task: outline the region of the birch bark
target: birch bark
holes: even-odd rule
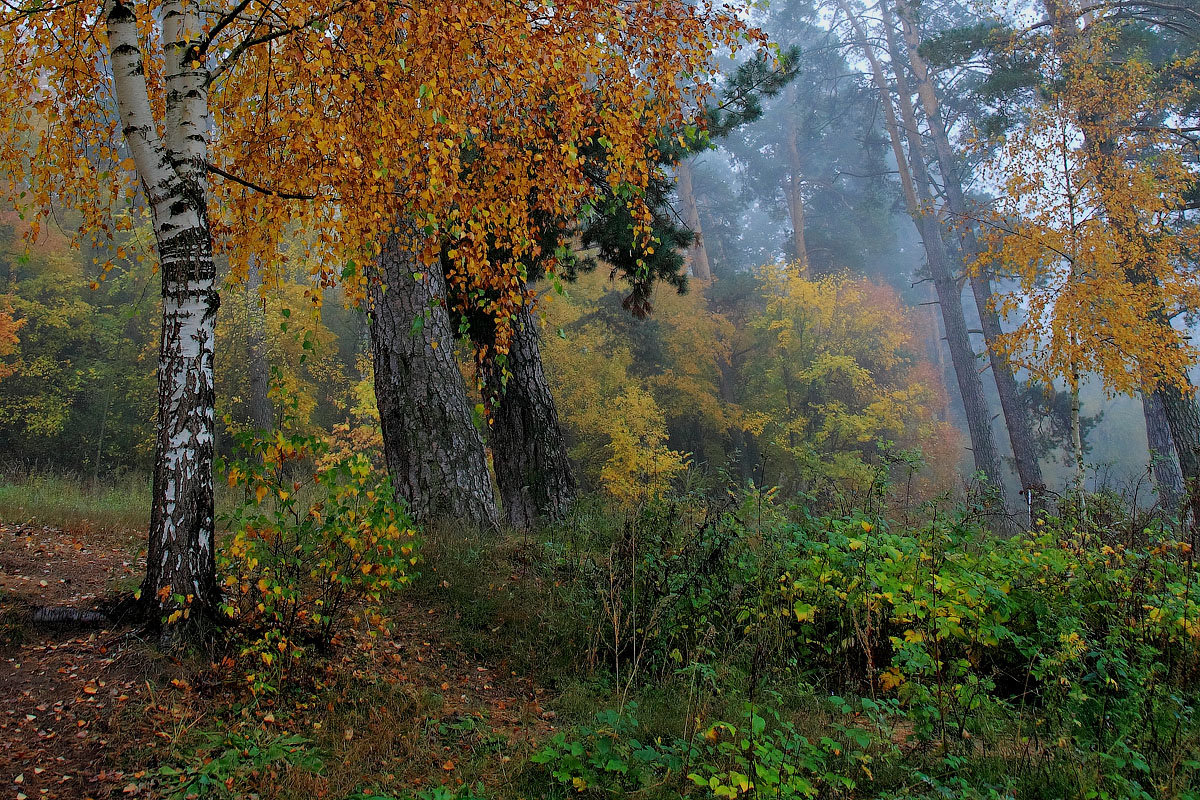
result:
[[[151,207],[161,275],[162,323],[159,360],[156,450],[146,575],[140,590],[138,608],[152,627],[182,620],[198,621],[215,616],[220,595],[216,585],[212,470],[214,417],[213,355],[216,315],[219,304],[207,207],[208,73],[195,47],[201,28],[193,6],[174,0],[162,5],[165,109],[162,138],[152,111],[134,6],[111,0],[103,13],[123,134]]]

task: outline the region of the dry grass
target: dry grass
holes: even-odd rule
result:
[[[76,477],[44,473],[6,472],[0,474],[0,519],[10,523],[29,523],[57,528],[77,534],[104,533],[124,533],[144,529],[149,518],[150,496],[150,481],[148,476],[131,473],[117,477],[95,486]]]

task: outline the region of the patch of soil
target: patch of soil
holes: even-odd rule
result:
[[[140,574],[139,539],[89,531],[77,535],[48,527],[0,523],[0,742],[0,800],[136,798],[154,796],[145,769],[174,760],[180,733],[225,724],[213,710],[228,707],[246,690],[245,682],[217,664],[177,661],[139,639],[135,630],[64,630],[30,624],[31,610],[45,605],[88,609],[120,590],[130,590]],[[393,635],[374,639],[350,635],[319,672],[325,672],[319,702],[299,708],[273,698],[256,705],[251,722],[268,730],[286,727],[315,740],[326,755],[330,774],[297,796],[341,797],[349,789],[337,779],[339,761],[344,772],[402,786],[506,780],[511,758],[545,741],[556,728],[555,714],[542,708],[543,692],[531,680],[496,664],[478,662],[446,634],[448,609],[430,608],[417,598],[394,605]],[[371,700],[357,695],[363,683],[384,687],[390,695],[414,698],[390,717],[370,707]]]
[[[112,767],[109,746],[115,720],[145,692],[146,649],[126,631],[108,630],[85,631],[35,627],[29,624],[30,611],[37,606],[57,606],[87,609],[112,591],[116,583],[136,576],[136,543],[126,538],[91,534],[88,541],[51,527],[0,524],[0,668],[5,676],[0,683],[0,798],[102,798],[119,791],[123,775]]]

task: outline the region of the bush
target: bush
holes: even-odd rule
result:
[[[963,797],[1005,797],[1006,793],[1106,797],[1198,797],[1192,786],[1200,772],[1200,593],[1191,548],[1163,530],[1146,529],[1122,538],[1067,520],[1046,520],[1024,534],[1001,540],[984,527],[979,508],[932,509],[927,520],[902,527],[865,513],[814,516],[751,491],[736,504],[686,498],[648,503],[616,530],[574,546],[569,559],[548,545],[558,594],[571,598],[578,625],[589,625],[594,664],[606,665],[622,687],[639,686],[642,699],[674,680],[703,681],[705,695],[754,697],[771,690],[820,696],[835,693],[892,709],[894,735],[923,791]],[[636,744],[647,740],[612,722],[556,744],[555,771],[591,786],[602,784],[630,793],[661,779],[662,761],[648,779]],[[749,773],[733,760],[691,772],[727,788]],[[841,774],[880,793],[893,784],[873,782],[852,764]],[[749,736],[745,748],[767,746],[763,737]],[[783,719],[765,729],[787,731]],[[744,735],[728,727],[721,736]]]
[[[386,624],[380,607],[385,597],[411,582],[418,559],[416,533],[403,505],[396,501],[388,478],[378,472],[364,455],[353,455],[327,464],[317,461],[328,449],[322,439],[296,435],[252,433],[240,437],[246,457],[221,466],[229,485],[243,489],[244,499],[226,519],[232,533],[220,555],[219,564],[229,596],[225,611],[249,632],[247,648],[269,666],[279,653],[298,659],[308,645],[327,647],[350,621],[365,621],[380,629]]]
[[[282,772],[294,768],[319,775],[324,769],[323,759],[311,749],[309,740],[294,734],[271,734],[252,729],[247,732],[205,732],[198,735],[198,742],[192,753],[175,765],[162,766],[147,773],[168,800],[189,800],[193,798],[237,798],[251,796],[250,789],[278,779]]]
[[[695,794],[701,797],[734,798],[745,795],[795,799],[817,797],[853,797],[859,776],[870,777],[874,760],[893,758],[899,751],[887,736],[886,708],[866,699],[861,708],[873,725],[836,724],[824,735],[811,740],[774,709],[746,705],[744,726],[717,720],[691,739],[638,736],[637,703],[629,703],[620,711],[600,711],[593,724],[581,726],[571,734],[558,733],[531,761],[545,766],[553,780],[576,793],[624,796],[653,789],[666,798]],[[851,707],[838,697],[830,698],[838,713],[849,721]]]

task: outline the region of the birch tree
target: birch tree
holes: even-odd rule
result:
[[[1000,189],[995,216],[987,237],[990,263],[1003,263],[1019,281],[1020,293],[1001,297],[1000,312],[1014,313],[1020,321],[1000,342],[1016,361],[1044,379],[1062,378],[1073,390],[1084,373],[1095,373],[1110,391],[1156,395],[1144,405],[1152,448],[1163,449],[1173,439],[1184,479],[1194,485],[1200,472],[1200,418],[1187,372],[1198,354],[1184,331],[1170,322],[1180,313],[1196,308],[1198,297],[1191,254],[1197,242],[1196,226],[1183,213],[1196,176],[1177,146],[1177,128],[1167,122],[1182,108],[1192,85],[1184,61],[1156,66],[1140,51],[1119,50],[1119,26],[1090,18],[1085,28],[1078,27],[1082,13],[1073,3],[1044,3],[1050,36],[1023,43],[1043,57],[1045,93],[1026,109],[1027,122],[1003,136],[991,172]],[[1171,495],[1175,481],[1166,468],[1156,469],[1164,494]],[[1158,408],[1164,412],[1170,436],[1156,422]],[[1078,479],[1080,442],[1076,444]]]
[[[386,242],[412,224],[416,233],[403,243],[423,266],[433,265],[449,241],[448,302],[479,303],[499,322],[496,349],[507,352],[517,311],[532,301],[524,287],[540,249],[532,211],[570,220],[593,194],[578,153],[590,141],[605,141],[611,185],[626,187],[637,241],[649,243],[649,212],[638,196],[656,167],[646,153],[660,133],[697,118],[719,52],[762,41],[731,8],[699,9],[681,0],[609,6],[579,0],[543,5],[490,0],[405,5],[362,0],[237,0],[203,7],[177,0],[144,4],[91,0],[54,5],[31,1],[6,4],[0,15],[0,97],[4,102],[0,158],[16,201],[42,213],[32,237],[53,209],[69,206],[81,215],[80,238],[106,239],[124,224],[118,211],[141,196],[153,211],[163,299],[158,446],[147,572],[138,606],[151,620],[199,620],[216,610],[212,477],[214,329],[218,303],[213,249],[225,253],[234,278],[245,278],[251,264],[276,265],[283,236],[301,231],[313,267],[309,297],[318,306],[325,287],[341,282],[353,298],[365,298]],[[539,188],[537,209],[528,206],[531,185]],[[668,29],[672,48],[659,46]]]
[[[46,209],[64,189],[100,232],[110,223],[102,211],[131,196],[135,185],[110,177],[113,172],[128,172],[136,181],[152,214],[161,283],[162,323],[159,352],[157,438],[146,574],[137,607],[152,619],[212,616],[217,604],[212,470],[214,409],[213,364],[215,323],[219,302],[208,208],[209,80],[203,27],[194,5],[171,1],[159,6],[155,53],[145,52],[151,21],[148,7],[109,0],[102,5],[8,6],[0,19],[0,56],[7,118],[0,132],[0,155],[14,186],[28,185],[35,203]],[[109,173],[91,176],[93,162],[80,163],[79,149],[90,147],[100,151],[99,163],[108,163]],[[31,143],[34,149],[26,177],[21,151]],[[121,146],[104,135],[114,128],[120,132]]]

